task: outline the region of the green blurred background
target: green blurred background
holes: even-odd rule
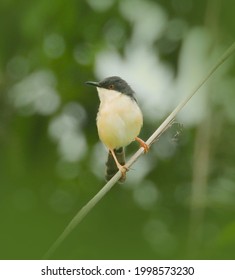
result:
[[[128,81],[135,90],[145,119],[141,137],[146,140],[184,96],[190,93],[214,62],[234,40],[235,28],[234,13],[235,5],[232,0],[166,0],[124,0],[50,1],[46,0],[28,1],[0,0],[0,171],[0,259],[40,259],[80,208],[104,186],[104,166],[107,153],[98,138],[95,121],[99,100],[95,89],[84,86],[86,80],[99,80],[107,76],[118,75]],[[175,123],[151,149],[148,154],[140,158],[129,173],[125,184],[115,186],[61,245],[51,258],[60,259],[235,259],[235,172],[234,168],[235,148],[235,98],[234,57],[231,57],[190,102],[178,117]],[[128,157],[139,148],[134,143],[127,148]]]

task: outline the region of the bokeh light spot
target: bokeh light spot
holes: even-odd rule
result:
[[[46,36],[44,40],[44,45],[43,45],[45,53],[46,53],[48,57],[53,58],[57,58],[61,56],[64,53],[65,49],[65,44],[64,40],[62,36],[58,34],[51,34],[47,36]]]

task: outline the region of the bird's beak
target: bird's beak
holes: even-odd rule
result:
[[[88,81],[86,82],[85,83],[85,84],[90,85],[97,87],[99,87],[99,83],[98,82]]]

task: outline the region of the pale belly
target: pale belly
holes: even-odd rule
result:
[[[143,122],[143,117],[141,112],[138,106],[135,101],[132,100],[128,97],[124,96],[121,99],[109,103],[109,105],[101,105],[97,117],[97,124],[98,132],[100,140],[104,143],[107,148],[112,149],[126,146],[132,142],[139,135]]]

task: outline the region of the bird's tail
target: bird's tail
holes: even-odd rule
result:
[[[108,158],[106,164],[106,173],[105,177],[108,182],[118,171],[119,170],[113,157],[110,151],[109,150]],[[121,165],[124,165],[125,163],[125,152],[123,147],[120,147],[122,148],[114,149],[114,152],[118,161]],[[119,182],[124,182],[126,178],[126,176],[122,176],[119,180]]]

